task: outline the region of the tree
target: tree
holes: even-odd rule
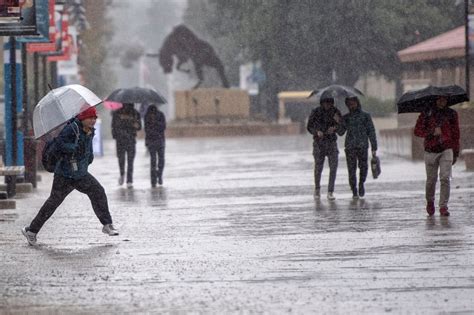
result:
[[[94,88],[94,92],[100,95],[104,95],[110,91],[114,83],[114,78],[110,68],[106,65],[107,46],[110,42],[113,34],[112,24],[106,14],[110,1],[106,0],[83,0],[86,18],[90,26],[89,28],[83,29],[80,35],[81,44],[79,54],[79,62],[86,85]]]
[[[229,56],[243,56],[243,60],[261,60],[268,79],[263,88],[270,117],[276,118],[276,95],[278,91],[286,89],[311,89],[333,83],[334,74],[337,83],[353,85],[361,75],[371,72],[382,75],[390,79],[398,79],[400,68],[397,51],[450,29],[463,23],[463,8],[448,0],[396,0],[390,1],[368,0],[230,0],[226,1],[212,0],[191,1],[194,10],[198,5],[205,14],[192,14],[189,9],[186,21],[195,29],[214,39],[216,43],[224,43],[229,40],[235,44],[217,48],[217,50],[233,50],[222,54],[226,64],[231,62]]]

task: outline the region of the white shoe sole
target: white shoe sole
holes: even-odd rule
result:
[[[30,242],[29,238],[27,234],[26,228],[24,226],[21,230],[23,235],[24,235],[27,241],[30,246],[34,246],[36,245],[36,241],[35,243]]]

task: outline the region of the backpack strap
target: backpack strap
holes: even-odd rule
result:
[[[79,140],[80,132],[79,127],[75,121],[73,121],[73,124],[72,122],[71,127],[74,132],[76,137],[75,140],[75,145],[77,146]],[[74,152],[72,156],[74,159],[74,154],[75,156]]]

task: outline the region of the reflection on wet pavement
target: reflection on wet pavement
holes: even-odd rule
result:
[[[330,313],[449,313],[474,313],[474,219],[471,209],[474,199],[474,175],[455,166],[450,208],[452,217],[426,216],[424,208],[424,165],[381,154],[384,169],[380,179],[367,179],[365,199],[354,200],[348,187],[344,156],[341,152],[334,201],[328,201],[323,192],[320,201],[313,198],[311,139],[305,136],[213,139],[169,139],[164,187],[150,188],[148,159],[142,141],[138,141],[133,190],[117,186],[118,170],[109,167],[117,164],[113,142],[105,142],[105,157],[96,159],[91,171],[105,187],[114,221],[121,233],[117,238],[104,235],[86,196],[73,192],[38,234],[39,247],[35,249],[26,245],[19,228],[30,221],[49,193],[51,178],[46,174],[36,193],[19,200],[12,220],[0,220],[0,249],[3,255],[0,265],[0,311],[96,313]],[[322,177],[323,190],[328,180],[326,168]]]

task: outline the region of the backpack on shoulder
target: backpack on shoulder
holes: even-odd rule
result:
[[[56,165],[60,162],[63,157],[58,147],[58,138],[57,136],[47,141],[44,147],[42,152],[42,156],[41,160],[43,168],[47,171],[52,173],[55,171]],[[75,122],[74,124],[78,130],[73,127],[76,137],[75,143],[77,144],[79,137],[79,128]]]

